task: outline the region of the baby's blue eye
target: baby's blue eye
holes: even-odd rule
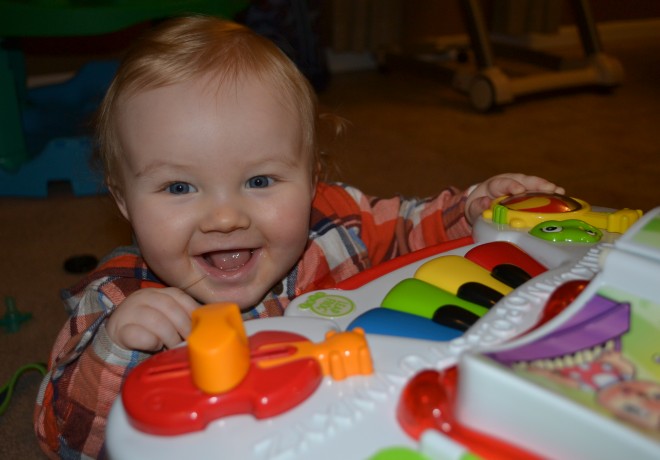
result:
[[[167,187],[167,191],[172,194],[179,195],[186,194],[190,193],[194,191],[194,187],[187,183],[183,182],[176,182],[171,184]]]
[[[265,176],[256,176],[249,179],[246,184],[248,188],[265,188],[273,184],[273,179],[269,177]]]

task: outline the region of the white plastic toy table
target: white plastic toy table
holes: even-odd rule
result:
[[[417,270],[427,262],[446,256],[463,256],[475,247],[494,241],[511,242],[549,269],[504,295],[488,312],[458,337],[445,341],[430,340],[372,333],[366,328],[366,338],[373,362],[374,374],[352,376],[341,381],[325,377],[310,397],[290,410],[270,418],[258,420],[251,415],[237,415],[214,420],[200,431],[171,436],[151,434],[138,430],[130,420],[120,397],[116,402],[109,416],[106,445],[112,459],[148,459],[217,458],[265,460],[270,459],[368,459],[392,446],[402,446],[416,451],[421,444],[406,434],[397,420],[396,411],[402,391],[414,375],[425,369],[443,370],[463,362],[466,356],[479,357],[485,352],[495,350],[532,328],[538,321],[549,298],[556,289],[571,280],[593,280],[602,270],[606,259],[613,259],[606,264],[622,264],[610,255],[629,247],[642,248],[630,238],[622,238],[621,248],[614,244],[621,234],[602,230],[602,239],[597,243],[551,242],[531,235],[528,229],[512,222],[499,223],[483,218],[475,227],[473,243],[414,261],[376,278],[356,288],[307,293],[290,304],[284,317],[245,322],[248,337],[262,331],[290,331],[304,336],[313,342],[322,342],[328,331],[344,331],[364,313],[380,306],[386,294],[402,280],[414,277]],[[580,452],[580,458],[607,458],[612,445],[624,446],[631,458],[660,458],[660,436],[647,436],[618,423],[618,432],[609,431],[609,440],[594,442],[593,436],[572,440],[556,451],[557,442],[522,442],[525,448],[540,456]],[[651,226],[650,246],[655,245],[656,259],[650,259],[647,268],[655,271],[656,280],[660,280],[660,207],[646,216],[631,229],[637,234]],[[515,397],[506,388],[516,388],[516,378],[494,378],[496,390],[487,380],[460,393],[506,394],[504,405],[518,406]],[[654,293],[655,318],[660,317],[660,287],[657,283],[644,289],[644,296]],[[569,419],[582,410],[570,402],[552,416]],[[456,453],[431,452],[427,449],[423,458],[458,458]],[[623,276],[624,287],[633,293],[638,289],[635,278]],[[478,423],[471,420],[474,409],[458,411],[466,423]],[[537,412],[538,425],[530,426],[528,431],[538,430],[544,415]],[[579,310],[580,296],[567,310]],[[496,434],[506,439],[509,433],[497,430]],[[532,332],[538,336],[548,328],[543,327]],[[611,212],[598,207],[590,213]],[[597,437],[601,432],[596,429],[590,434]],[[538,390],[526,388],[527,393]],[[517,412],[529,410],[525,406]]]

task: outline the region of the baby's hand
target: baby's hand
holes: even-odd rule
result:
[[[522,174],[507,173],[494,176],[479,184],[468,196],[465,211],[466,217],[472,225],[482,213],[491,206],[492,200],[501,196],[520,194],[526,192],[539,192],[565,194],[564,189],[542,178]]]
[[[149,288],[139,290],[128,296],[115,310],[109,317],[106,324],[106,328],[110,338],[116,345],[129,350],[138,350],[148,352],[160,351],[163,347],[172,348],[184,340],[191,331],[191,314],[199,305],[194,299],[180,289],[171,288]]]

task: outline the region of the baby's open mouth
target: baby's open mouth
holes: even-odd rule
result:
[[[218,251],[206,253],[203,257],[208,264],[220,270],[227,271],[234,271],[239,269],[245,265],[251,258],[254,252],[254,249],[231,249],[233,250]]]

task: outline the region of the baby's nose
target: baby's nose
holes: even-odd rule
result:
[[[204,220],[201,225],[202,232],[210,232],[214,231],[226,233],[241,229],[245,229],[249,226],[250,222],[249,214],[247,213],[245,208],[238,203],[232,203],[224,202],[210,207]]]

